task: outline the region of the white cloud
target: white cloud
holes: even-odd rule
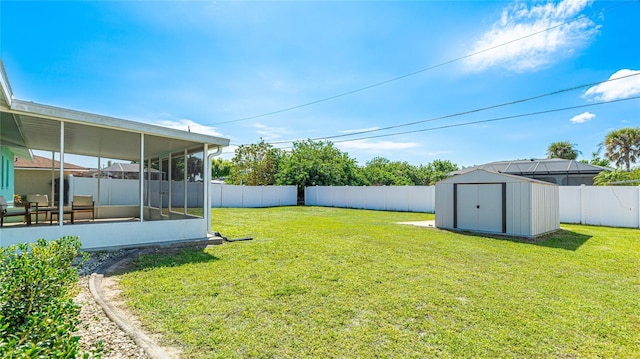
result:
[[[361,150],[372,151],[379,150],[383,151],[390,150],[401,150],[406,149],[415,148],[420,146],[420,144],[415,142],[403,142],[381,141],[355,140],[357,141],[342,142],[337,144],[340,148],[347,149]]]
[[[585,96],[593,96],[594,99],[600,101],[609,101],[626,98],[640,94],[640,71],[636,70],[622,69],[613,74],[608,80],[619,79],[614,81],[605,82],[590,88],[585,92]],[[621,79],[619,77],[632,76]]]
[[[162,120],[151,123],[153,124],[174,129],[193,132],[208,135],[220,137],[225,137],[220,133],[213,127],[208,126],[204,126],[193,121],[186,119],[182,119],[180,120]]]
[[[596,117],[596,115],[588,112],[585,112],[581,114],[575,116],[570,119],[570,122],[579,124],[580,123],[584,123]]]
[[[586,17],[575,19],[579,14],[590,2],[589,0],[565,0],[556,4],[551,2],[528,7],[527,3],[516,3],[503,9],[500,20],[494,23],[490,30],[481,35],[471,50],[469,54],[479,53],[468,58],[465,62],[470,71],[479,71],[490,67],[499,66],[515,72],[532,71],[548,64],[562,55],[570,55],[578,48],[585,45],[597,32],[599,28],[593,21]]]
[[[256,129],[256,132],[265,140],[271,140],[280,138],[283,135],[289,135],[293,133],[292,131],[286,128],[282,127],[272,127],[259,123],[251,125]]]

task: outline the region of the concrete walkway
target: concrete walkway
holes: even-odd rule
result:
[[[435,225],[435,220],[430,220],[426,221],[422,221],[404,222],[395,222],[398,224],[408,225],[412,225],[421,227],[425,227],[436,228]]]

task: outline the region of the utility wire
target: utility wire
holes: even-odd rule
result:
[[[462,56],[403,75],[342,93],[302,104],[286,108],[257,115],[232,120],[206,124],[204,125],[215,125],[238,122],[253,119],[270,116],[276,114],[290,111],[328,101],[363,91],[390,83],[428,71],[484,53],[537,35],[572,23],[587,17],[590,17],[597,13],[601,13],[634,1],[624,1],[619,3],[602,9],[597,11],[594,11],[587,15],[581,15],[569,21],[523,36],[519,38]]]
[[[351,139],[332,141],[334,143],[341,143],[386,137],[430,131],[478,124],[501,121],[518,118],[527,117],[575,109],[582,108],[599,106],[608,104],[640,99],[640,96],[635,96],[629,98],[606,101],[596,103],[572,106],[534,112],[481,120],[466,122],[414,130],[369,136]],[[287,146],[283,147],[279,147],[279,149],[286,149],[294,147],[292,146]],[[235,152],[222,152],[226,154],[231,154]],[[288,143],[297,141],[289,141]],[[279,142],[276,144],[280,144],[283,142]],[[275,143],[267,143],[271,145]]]
[[[614,103],[640,99],[640,96],[636,96],[623,99],[612,100],[589,104],[579,105],[548,110],[533,112],[490,119],[467,122],[441,126],[402,132],[398,132],[387,134],[383,134],[344,140],[333,141],[334,143],[338,143],[362,140],[376,138],[423,132],[449,128],[458,127],[476,124],[500,121],[517,118],[526,117],[550,113],[581,108],[592,107]]]
[[[510,119],[534,116],[544,114],[557,112],[581,108],[592,107],[614,103],[640,99],[640,96],[636,96],[628,98],[601,102],[553,109],[514,115],[488,119],[453,124],[427,128],[384,134],[334,141],[331,143],[341,143],[386,137],[430,131],[471,125],[485,123],[501,121]],[[297,140],[283,142],[283,141],[267,143],[271,145],[297,142]],[[312,141],[326,139],[330,137],[325,137],[324,138],[308,139]],[[277,147],[280,149],[286,149],[294,147],[292,146],[287,146],[283,147]],[[228,154],[235,153],[233,152],[222,152]]]
[[[456,113],[428,119],[378,128],[347,133],[336,135],[322,137],[312,138],[309,140],[322,140],[345,137],[363,134],[410,126],[422,123],[429,122],[461,116],[516,104],[530,101],[575,90],[587,87],[590,87],[605,83],[640,75],[640,73],[636,73],[612,79],[609,79],[597,82],[580,85],[526,98],[489,106]],[[270,142],[273,144],[290,143],[295,141],[287,140]]]

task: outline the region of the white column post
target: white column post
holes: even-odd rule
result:
[[[100,218],[101,195],[101,158],[99,155],[98,160],[98,168],[97,189],[97,206],[98,218]],[[111,187],[109,192],[110,194],[110,198],[111,200],[111,191],[112,187]],[[112,202],[109,200],[109,204]]]
[[[585,208],[585,202],[584,198],[585,194],[585,186],[583,183],[580,187],[580,224],[584,225],[588,223],[586,223]]]
[[[52,151],[51,162],[51,179],[50,204],[52,207],[54,203],[55,193],[54,185],[55,181],[55,153],[56,152]]]
[[[169,153],[168,158],[168,180],[167,178],[168,186],[168,204],[167,202],[168,208],[168,212],[169,216],[172,210],[172,153]]]
[[[188,204],[188,193],[187,189],[188,183],[187,184],[188,162],[188,156],[187,149],[184,150],[183,159],[184,164],[183,173],[183,183],[184,187],[183,192],[183,214],[185,215],[187,214]]]
[[[144,141],[145,143],[144,133],[140,133],[140,151],[139,174],[139,218],[141,223],[143,222],[144,212]]]
[[[148,170],[147,171],[147,205],[150,209],[151,205],[151,159],[149,158],[147,165]]]
[[[63,225],[64,213],[64,133],[65,135],[64,127],[64,121],[60,121],[60,155],[59,186],[58,190],[59,200],[59,211],[58,215],[59,223],[58,225],[61,226]]]
[[[210,231],[211,225],[210,193],[211,179],[211,161],[209,157],[208,148],[208,144],[205,143],[203,147],[203,208],[203,216],[205,220],[206,227],[206,231],[205,235]]]

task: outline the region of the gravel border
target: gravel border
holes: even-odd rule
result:
[[[98,346],[98,341],[102,342],[103,351],[101,355],[103,359],[114,359],[137,358],[152,359],[178,358],[181,350],[171,347],[161,347],[156,344],[159,338],[153,335],[146,334],[140,329],[141,325],[134,316],[127,312],[117,296],[119,292],[117,278],[107,275],[126,265],[131,260],[144,253],[176,249],[197,246],[219,245],[223,243],[225,237],[212,237],[202,240],[186,241],[110,251],[88,252],[89,258],[78,267],[80,277],[79,284],[79,292],[75,298],[76,303],[81,307],[79,318],[80,322],[77,334],[80,338],[80,343],[83,349],[89,351]]]
[[[89,259],[78,268],[80,276],[79,285],[79,292],[75,298],[75,302],[80,305],[79,324],[77,334],[80,338],[79,342],[83,349],[89,351],[97,347],[99,341],[102,342],[103,351],[101,355],[103,359],[146,359],[151,358],[133,339],[108,317],[104,310],[95,300],[89,288],[89,284],[92,273],[102,264],[115,258],[128,255],[131,250],[125,251],[121,250],[116,252],[97,252],[89,253]]]

